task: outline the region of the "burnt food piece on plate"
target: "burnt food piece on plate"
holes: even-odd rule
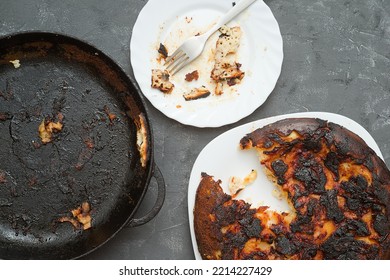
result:
[[[201,98],[205,98],[209,96],[210,95],[210,91],[207,88],[203,87],[199,87],[201,88],[196,88],[192,89],[189,93],[184,94],[183,96],[186,101],[196,100]]]
[[[167,94],[171,93],[174,88],[174,84],[169,81],[170,75],[168,71],[167,70],[153,69],[152,70],[151,84],[152,88],[154,88],[158,89],[162,92]]]

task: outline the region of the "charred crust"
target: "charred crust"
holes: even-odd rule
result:
[[[247,237],[248,238],[254,238],[259,237],[262,230],[262,228],[261,221],[258,219],[253,217],[253,215],[250,216],[245,218],[239,221],[239,222],[243,229],[243,231]]]
[[[294,131],[298,132],[301,135],[307,134],[311,134],[315,131],[323,126],[323,121],[317,119],[307,118],[293,118],[281,120],[258,129],[246,135],[240,143],[242,148],[252,148],[247,145],[250,142],[252,147],[269,148],[270,142],[277,142],[281,143],[284,141],[280,138],[290,135]],[[264,146],[265,142],[269,145]]]
[[[300,141],[302,146],[308,150],[315,151],[320,143],[321,139],[325,139],[327,145],[334,146],[339,157],[343,156],[355,159],[358,163],[361,162],[371,170],[376,168],[379,172],[383,172],[389,182],[390,175],[384,163],[376,156],[374,151],[366,145],[366,143],[359,136],[339,125],[319,119],[311,118],[290,118],[281,120],[258,129],[248,134],[240,140],[240,145],[242,149],[248,149],[254,147],[267,149],[271,148],[273,144],[285,144],[283,137],[289,136],[293,132],[300,134]]]
[[[308,192],[304,189],[298,185],[296,184],[294,184],[293,187],[293,195],[292,200],[296,209],[300,207],[301,206],[297,205],[295,204],[300,202],[296,201],[301,197],[303,196],[307,196],[308,194]]]
[[[252,141],[250,137],[250,135],[246,135],[248,136],[244,136],[240,141],[240,145],[241,149],[249,149],[256,146],[256,144],[252,143]],[[264,148],[271,148],[273,143],[271,142],[273,141],[267,141],[267,142],[263,144],[268,145]]]
[[[341,260],[364,259],[378,259],[379,247],[375,245],[370,245],[360,240],[356,240],[353,236],[343,231],[337,231],[329,237],[324,243],[321,247],[325,259],[337,259]]]
[[[347,220],[344,225],[343,225],[338,229],[338,233],[339,235],[341,231],[342,232],[345,234],[353,232],[354,235],[362,237],[369,236],[370,234],[367,224],[360,220],[349,219],[351,220]]]
[[[287,233],[287,230],[285,226],[281,224],[272,224],[270,227],[271,231],[277,235],[279,235]],[[273,239],[272,240],[273,242]]]
[[[284,178],[284,174],[287,172],[288,168],[287,164],[284,163],[283,160],[279,159],[274,161],[271,164],[271,166],[277,178],[278,182],[278,184],[283,184],[287,181]]]
[[[340,162],[338,157],[336,153],[334,152],[329,152],[326,157],[324,163],[325,166],[333,173],[335,182],[336,181],[339,181],[339,168]]]
[[[301,259],[304,260],[309,260],[314,258],[317,254],[318,248],[312,244],[310,244],[310,245],[303,248],[302,251],[302,255]]]
[[[220,181],[214,181],[213,177],[203,172],[201,182],[196,193],[196,201],[194,209],[194,229],[200,253],[203,259],[218,259],[215,255],[215,250],[223,250],[222,235],[215,223],[210,223],[210,213],[214,212],[215,205],[221,205],[226,201],[230,199],[230,196],[224,194],[222,189],[219,185]]]
[[[316,194],[320,194],[324,193],[327,180],[322,167],[311,155],[305,156],[301,155],[299,159],[295,170],[293,176],[295,179],[303,183],[305,187],[308,191]]]
[[[298,214],[297,218],[290,224],[290,228],[293,233],[299,233],[305,232],[309,234],[311,234],[313,233],[313,229],[311,225],[310,224],[313,218],[307,215],[300,215]]]
[[[373,226],[376,232],[381,236],[385,236],[390,233],[388,233],[390,227],[390,223],[386,216],[382,214],[379,214],[374,217],[374,219]]]
[[[276,251],[283,255],[292,255],[296,253],[297,249],[293,242],[286,237],[282,235],[283,236],[278,236],[275,241],[275,245]]]
[[[199,251],[203,259],[216,259],[215,252],[220,251],[222,259],[231,259],[235,258],[235,252],[237,247],[241,251],[246,242],[251,238],[259,237],[263,228],[260,220],[254,217],[257,209],[251,209],[249,204],[241,200],[232,200],[230,196],[224,193],[220,185],[221,181],[214,181],[213,178],[205,173],[202,173],[202,179],[197,191],[194,212],[194,228],[196,237],[199,247]],[[233,226],[234,231],[228,230],[223,237],[220,228]],[[213,216],[213,222],[210,224],[210,216]]]
[[[344,218],[344,217],[343,213],[338,206],[337,198],[337,194],[338,194],[336,189],[332,189],[332,190],[325,191],[327,192],[321,196],[320,200],[320,204],[324,206],[326,210],[326,215],[328,219],[332,220],[337,223],[340,223]]]
[[[356,177],[352,177],[349,181],[345,181],[341,183],[341,187],[344,191],[343,195],[346,200],[346,204],[349,209],[361,215],[366,212],[366,210],[370,209],[374,212],[380,211],[383,207],[381,202],[375,194],[371,187],[369,190],[367,181],[364,177],[360,175]]]

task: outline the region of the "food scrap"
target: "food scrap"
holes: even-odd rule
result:
[[[117,120],[117,116],[115,114],[111,113],[107,105],[105,105],[103,109],[105,113],[108,117],[110,121],[111,125],[116,118]]]
[[[233,54],[237,53],[240,44],[241,32],[241,28],[238,26],[230,28],[226,26],[220,28],[221,34],[218,39],[216,44],[215,57],[214,56],[215,63],[214,67],[211,73],[211,78],[216,82],[215,93],[217,95],[221,95],[223,92],[223,87],[225,82],[230,86],[240,83],[243,78],[245,73],[240,70],[241,64],[236,62]]]
[[[147,150],[148,152],[148,141],[146,125],[146,121],[145,117],[141,114],[139,116],[139,120],[136,124],[137,128],[137,148],[140,154],[140,160],[142,167],[145,167],[147,162],[148,155]]]
[[[39,126],[38,131],[39,131],[39,135],[43,144],[46,144],[52,141],[52,137],[53,133],[56,133],[62,130],[63,126],[63,125],[60,121],[56,122],[52,122],[50,119],[46,119],[46,117],[41,123]]]
[[[206,88],[203,86],[199,88],[195,88],[193,89],[188,93],[184,94],[183,96],[186,101],[196,100],[201,98],[205,98],[209,96],[210,95],[210,91]]]
[[[171,93],[174,87],[174,84],[169,81],[170,76],[167,70],[153,69],[152,70],[152,75],[151,84],[152,88],[154,88],[158,89],[162,92],[167,94]]]
[[[192,72],[185,75],[185,80],[189,82],[193,81],[194,80],[198,80],[199,76],[199,72],[196,70]]]
[[[88,202],[83,202],[81,206],[75,209],[71,210],[72,216],[74,217],[61,217],[58,222],[70,222],[76,230],[77,229],[81,229],[86,230],[90,228],[91,228],[91,219],[92,221],[90,214],[91,210],[90,205]]]
[[[183,75],[186,82],[191,82],[206,78],[203,83],[207,83],[208,90],[203,87],[191,89],[184,87],[182,94],[186,101],[193,100],[206,97],[212,94],[219,95],[224,94],[224,87],[231,87],[241,82],[245,75],[241,68],[241,63],[237,62],[237,52],[239,48],[242,35],[242,31],[240,26],[229,27],[224,25],[219,29],[220,35],[215,43],[215,47],[211,51],[211,55],[208,59],[207,63],[211,62],[212,70],[202,71],[208,74],[204,78],[198,69],[189,71],[187,74]],[[157,67],[152,69],[151,82],[151,87],[159,90],[164,93],[168,94],[172,93],[175,87],[174,81],[168,70]],[[169,56],[167,48],[163,43],[159,43],[156,47],[158,52],[157,63],[162,64],[165,59]],[[186,22],[190,22],[192,18],[188,17]]]
[[[14,68],[19,68],[21,66],[20,62],[21,61],[17,59],[15,60],[8,61],[13,64]]]
[[[159,55],[160,53],[161,55],[165,60],[168,56],[168,51],[166,47],[161,43],[160,43],[158,51]]]
[[[242,179],[236,176],[232,176],[229,178],[228,185],[229,190],[232,196],[234,196],[238,194],[241,190],[255,181],[257,177],[257,172],[256,170],[252,170],[247,176]]]

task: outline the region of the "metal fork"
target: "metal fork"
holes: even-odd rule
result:
[[[227,12],[210,30],[203,34],[198,36],[194,36],[187,39],[172,55],[168,57],[164,64],[171,75],[173,75],[179,71],[185,66],[191,62],[201,54],[204,48],[206,42],[209,37],[217,30],[222,26],[230,21],[239,14],[243,11],[256,0],[241,0]]]

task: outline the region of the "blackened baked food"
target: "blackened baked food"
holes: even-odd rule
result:
[[[207,174],[202,174],[202,179],[197,192],[194,213],[195,232],[200,253],[203,259],[390,259],[390,173],[385,164],[359,136],[336,124],[313,118],[295,118],[282,120],[256,130],[241,138],[240,145],[242,149],[257,149],[260,159],[270,177],[284,193],[291,206],[292,213],[277,213],[264,207],[252,209],[249,204],[241,200],[235,200],[223,193],[220,183]]]

